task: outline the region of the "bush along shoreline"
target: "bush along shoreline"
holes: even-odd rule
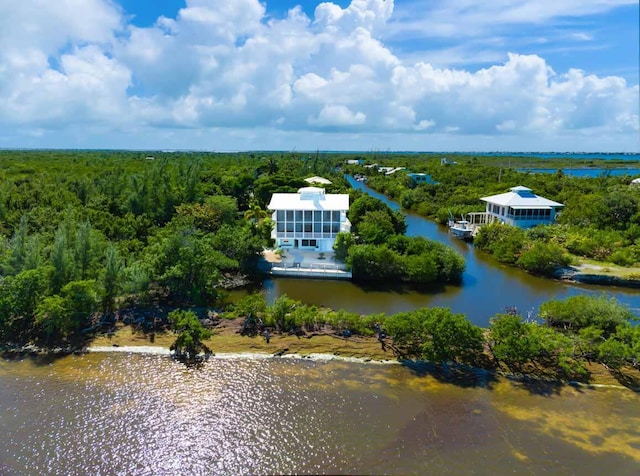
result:
[[[487,329],[472,324],[463,314],[457,314],[446,308],[425,308],[391,315],[375,314],[363,316],[341,310],[337,311],[305,305],[282,295],[269,306],[262,294],[253,294],[242,299],[218,314],[204,309],[167,311],[161,318],[153,316],[153,326],[145,325],[149,320],[129,319],[130,332],[126,331],[121,320],[86,340],[81,347],[61,347],[49,349],[58,354],[83,351],[90,345],[150,345],[171,347],[177,358],[189,362],[217,352],[263,352],[278,356],[286,353],[311,354],[329,354],[375,360],[397,360],[412,365],[420,362],[444,368],[455,368],[464,372],[484,371],[525,379],[593,384],[613,381],[640,392],[640,328],[637,316],[613,299],[583,295],[542,303],[536,319],[520,316],[513,310],[493,317]],[[5,346],[5,355],[35,354],[40,350],[30,344],[26,346]]]

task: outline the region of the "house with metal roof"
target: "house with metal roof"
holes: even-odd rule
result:
[[[558,209],[565,206],[562,204],[534,194],[532,190],[523,186],[512,187],[508,193],[505,193],[481,198],[482,201],[486,202],[486,211],[488,222],[499,222],[522,228],[529,228],[537,225],[554,223]]]
[[[431,178],[430,174],[424,173],[408,173],[407,175],[414,183],[419,184],[429,184],[433,185],[438,184]]]
[[[323,188],[315,187],[303,187],[295,193],[274,193],[267,208],[272,211],[272,218],[275,223],[272,235],[277,248],[292,248],[321,251],[321,252],[332,251],[336,236],[340,232],[350,232],[351,224],[347,217],[349,206],[349,194],[327,194]]]
[[[314,184],[329,185],[333,183],[329,180],[325,178],[318,176],[315,176],[304,179],[304,181],[310,184]]]

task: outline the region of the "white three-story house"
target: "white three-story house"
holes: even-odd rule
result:
[[[349,194],[326,194],[324,188],[312,187],[300,188],[297,193],[274,193],[267,208],[273,212],[272,217],[275,224],[272,234],[276,247],[285,248],[295,248],[313,250],[324,252],[332,250],[336,235],[340,232],[350,232],[351,225],[347,217],[349,206]]]

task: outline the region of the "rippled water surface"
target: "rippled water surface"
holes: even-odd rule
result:
[[[487,382],[483,377],[470,378],[458,384],[443,383],[429,373],[396,365],[383,365],[297,360],[211,360],[199,368],[187,368],[163,355],[91,354],[38,364],[31,360],[0,362],[0,475],[112,475],[315,473],[476,474],[638,474],[640,469],[640,396],[629,391],[614,389],[589,390],[516,387],[510,383]]]

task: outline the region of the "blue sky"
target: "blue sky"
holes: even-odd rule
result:
[[[637,0],[392,0],[315,1],[201,0],[87,0],[52,2],[23,0],[0,6],[0,147],[122,148],[232,150],[266,149],[287,150],[410,150],[615,151],[640,152],[639,95],[639,8]]]

